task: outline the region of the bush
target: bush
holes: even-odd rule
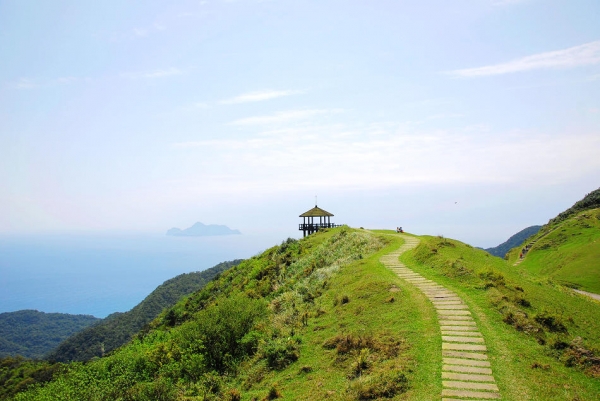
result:
[[[407,378],[403,373],[396,371],[382,373],[372,376],[364,376],[352,382],[349,387],[347,392],[350,397],[357,400],[370,400],[382,398],[391,398],[407,391],[409,387]]]
[[[567,333],[567,329],[558,317],[554,316],[547,312],[543,312],[535,316],[534,320],[543,326],[543,327],[552,332]]]
[[[238,295],[226,299],[212,308],[201,311],[192,328],[196,330],[205,349],[204,354],[208,368],[221,373],[228,369],[230,363],[243,357],[253,350],[248,338],[243,342],[244,337],[249,333],[258,319],[265,315],[266,307],[262,301],[251,299]]]
[[[270,341],[265,344],[262,350],[263,357],[267,360],[268,367],[272,369],[282,369],[294,362],[299,358],[298,346],[299,342],[297,339],[291,338],[283,339],[277,338]]]

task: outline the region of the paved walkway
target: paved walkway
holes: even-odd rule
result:
[[[409,269],[399,260],[399,256],[406,251],[414,248],[419,244],[419,239],[406,235],[401,235],[405,242],[399,249],[384,256],[380,260],[384,265],[396,273],[400,277],[418,288],[426,295],[436,308],[442,336],[442,401],[467,401],[498,399],[502,398],[493,376],[483,336],[479,331],[468,307],[457,294]]]
[[[580,294],[585,295],[592,298],[600,301],[600,294],[597,294],[584,291],[575,289],[572,290]]]

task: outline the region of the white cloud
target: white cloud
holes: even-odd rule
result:
[[[42,81],[26,78],[22,78],[15,82],[9,85],[15,88],[25,90],[37,88],[48,87],[59,85],[66,85],[78,82],[86,81],[87,82],[92,80],[89,78],[81,78],[70,76],[66,76],[46,81]]]
[[[472,77],[498,75],[539,69],[562,68],[569,68],[600,63],[600,41],[595,41],[589,43],[560,50],[541,53],[525,57],[504,63],[474,68],[463,69],[451,71],[450,74],[461,77]]]
[[[28,89],[32,89],[37,87],[40,86],[33,81],[33,80],[26,78],[20,78],[17,82],[13,83],[12,86],[18,89],[24,89],[24,90]]]
[[[180,75],[184,73],[184,71],[178,68],[173,67],[166,69],[160,69],[151,71],[133,72],[119,74],[122,76],[120,77],[137,79],[142,78],[150,78],[148,79],[156,78],[160,78],[169,76]]]
[[[148,30],[139,28],[134,28],[133,31],[134,35],[138,37],[144,37],[148,35]]]
[[[292,120],[297,120],[304,119],[318,115],[338,113],[343,111],[340,109],[308,109],[306,110],[293,110],[281,112],[266,116],[258,116],[239,119],[230,123],[233,125],[259,125],[283,123]]]
[[[287,90],[283,91],[269,90],[264,91],[259,91],[251,92],[239,95],[233,98],[224,100],[219,102],[221,104],[237,104],[242,103],[263,101],[291,95],[300,94],[304,92],[298,91]]]
[[[190,176],[189,180],[202,180],[201,190],[222,193],[241,194],[261,188],[267,191],[296,190],[325,188],[329,190],[359,188],[366,190],[392,187],[412,183],[422,184],[527,183],[552,183],[569,181],[585,174],[600,171],[600,159],[594,156],[600,152],[600,137],[598,133],[557,135],[551,136],[528,131],[518,131],[499,133],[489,132],[486,127],[479,130],[473,127],[452,131],[441,130],[416,132],[401,125],[350,127],[339,125],[312,125],[279,129],[248,138],[230,138],[173,143],[173,150],[202,153],[202,157],[195,158],[201,165],[194,171],[202,171],[202,178]],[[560,164],[555,160],[560,153]]]

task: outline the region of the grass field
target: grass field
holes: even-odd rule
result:
[[[542,279],[548,279],[564,285],[590,292],[600,294],[600,208],[581,212],[565,221],[547,227],[531,240],[538,240],[518,267],[525,274]],[[516,261],[519,249],[510,252],[509,261]]]
[[[598,357],[600,343],[600,305],[596,302],[574,294],[570,290],[550,282],[524,277],[506,261],[454,240],[424,236],[419,247],[402,258],[405,263],[424,276],[440,283],[457,292],[474,313],[480,329],[486,340],[494,372],[503,397],[510,400],[597,400],[600,394],[599,365],[591,360]]]

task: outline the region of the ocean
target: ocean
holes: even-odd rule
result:
[[[55,234],[47,235],[0,236],[0,313],[28,309],[41,311],[91,315],[102,318],[112,313],[128,311],[140,302],[161,283],[180,274],[204,270],[223,261],[251,257],[280,242],[285,238],[275,235],[238,235],[207,237],[175,237],[147,234]]]

